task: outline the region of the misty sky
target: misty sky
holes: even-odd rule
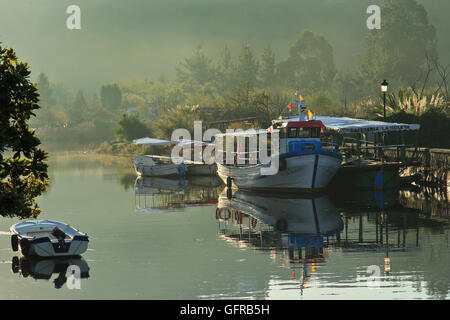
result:
[[[235,56],[244,42],[248,41],[259,56],[266,44],[270,44],[277,55],[277,61],[285,57],[292,42],[306,29],[321,33],[329,40],[334,49],[336,63],[339,68],[351,68],[361,46],[363,37],[369,31],[366,27],[366,9],[369,4],[381,4],[379,0],[184,0],[130,0],[126,1],[112,0],[0,0],[0,40],[3,44],[14,48],[22,60],[30,63],[34,81],[40,72],[45,72],[52,81],[63,81],[68,87],[79,88],[92,92],[97,91],[101,84],[138,77],[156,79],[163,73],[173,80],[175,68],[184,57],[189,56],[197,45],[201,44],[209,56],[216,56],[226,43],[231,49]],[[448,19],[450,0],[421,0],[428,12],[430,20],[437,29],[439,54],[443,62],[450,63],[450,23]],[[66,25],[66,9],[71,3],[81,7],[81,30],[67,30]]]

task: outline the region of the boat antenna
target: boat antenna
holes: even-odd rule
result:
[[[299,121],[306,121],[306,117],[304,111],[306,110],[307,106],[304,102],[303,98],[300,93],[298,88],[297,92],[296,90],[296,95],[298,99],[299,113]]]

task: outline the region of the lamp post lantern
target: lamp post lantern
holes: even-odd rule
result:
[[[381,84],[381,91],[383,92],[384,108],[384,121],[386,121],[386,93],[388,88],[388,84],[386,80],[384,80]]]

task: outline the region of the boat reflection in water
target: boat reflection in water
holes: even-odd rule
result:
[[[72,274],[77,279],[84,279],[89,278],[89,265],[82,257],[58,258],[49,258],[29,257],[19,256],[21,257],[14,256],[12,259],[12,272],[20,275],[24,278],[30,277],[36,280],[50,280],[53,274],[59,275],[53,280],[54,286],[57,289],[62,288]]]
[[[142,212],[147,212],[172,210],[181,210],[187,207],[195,206],[216,205],[219,191],[220,181],[216,176],[201,176],[193,177],[188,180],[182,178],[154,177],[140,177],[136,179],[135,188],[135,206],[137,211]]]
[[[219,236],[240,247],[251,247],[266,250],[270,250],[274,260],[277,252],[287,257],[290,264],[294,268],[301,264],[324,262],[326,258],[326,253],[324,249],[325,243],[334,238],[339,239],[343,226],[343,221],[338,212],[329,199],[327,195],[322,195],[299,198],[285,197],[278,195],[271,196],[238,191],[228,200],[225,190],[219,197],[216,218],[219,222]]]

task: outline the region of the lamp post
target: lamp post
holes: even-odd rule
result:
[[[386,93],[388,88],[388,84],[386,80],[384,80],[381,84],[381,91],[383,92],[384,100],[383,98],[384,102],[384,121],[386,121]]]

